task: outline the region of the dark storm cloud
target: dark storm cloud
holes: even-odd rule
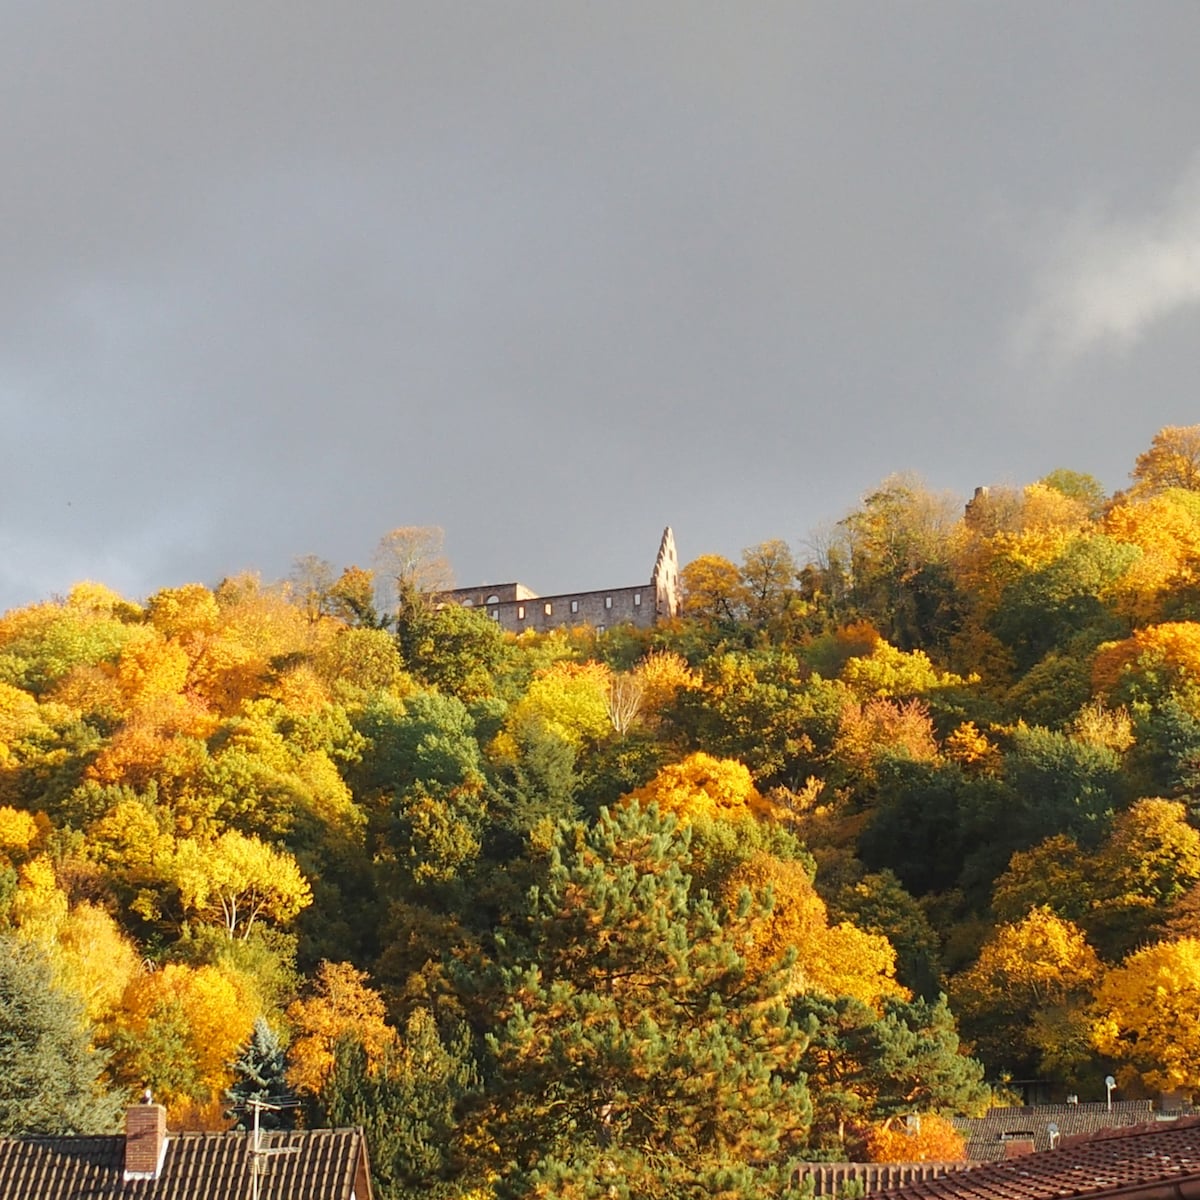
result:
[[[365,563],[378,536],[395,524],[440,523],[463,581],[519,576],[544,589],[633,581],[647,574],[661,524],[674,523],[685,557],[777,536],[798,540],[890,471],[917,468],[937,487],[1034,478],[1058,464],[1093,471],[1114,487],[1158,425],[1189,420],[1198,270],[1194,59],[1200,22],[1190,6],[659,4],[123,4],[10,6],[1,43],[0,393],[5,415],[0,481],[0,608],[98,577],[132,594],[254,566],[275,577],[301,552]]]

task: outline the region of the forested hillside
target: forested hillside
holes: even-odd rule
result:
[[[1164,429],[1134,462],[1128,491],[1109,497],[1093,478],[1064,469],[1026,487],[981,489],[969,503],[893,476],[805,550],[766,540],[735,562],[705,554],[683,568],[684,615],[654,628],[506,635],[481,612],[432,604],[423,583],[438,574],[426,530],[389,534],[387,579],[305,558],[290,581],[186,584],[134,602],[95,582],[0,618],[0,1130],[102,1130],[147,1085],[182,1124],[221,1126],[234,1101],[255,1094],[298,1101],[278,1119],[365,1125],[382,1196],[780,1195],[791,1159],[955,1157],[962,1145],[945,1120],[1031,1079],[1096,1099],[1110,1071],[1126,1097],[1200,1088],[1200,426]]]

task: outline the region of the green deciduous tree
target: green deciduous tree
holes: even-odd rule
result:
[[[811,676],[791,654],[757,655],[728,653],[706,662],[702,684],[680,688],[668,713],[669,722],[685,737],[689,748],[746,763],[761,787],[777,783],[799,788],[832,743],[847,694],[842,685]]]
[[[839,524],[849,546],[853,586],[850,594],[854,604],[886,634],[889,641],[905,650],[945,641],[957,626],[960,615],[954,584],[947,570],[951,535],[961,516],[959,499],[947,493],[933,493],[914,475],[892,475],[862,501],[862,505]]]
[[[1025,848],[1052,834],[1066,833],[1076,837],[1081,843],[1095,845],[1106,831],[1111,814],[1122,805],[1124,785],[1120,755],[1110,748],[1037,727],[1019,727],[1012,736],[1012,748],[1005,758],[1005,775],[1017,801],[1010,817],[1015,836],[1011,848]]]
[[[396,637],[406,669],[422,682],[468,701],[493,694],[496,676],[509,653],[504,632],[484,611],[448,604],[439,608],[417,605],[402,609],[397,625]]]
[[[747,548],[743,552],[740,579],[744,589],[748,618],[756,624],[763,627],[781,615],[792,593],[797,573],[797,564],[786,542],[779,539],[773,539]]]
[[[1052,471],[1039,481],[1042,486],[1052,489],[1069,498],[1085,504],[1088,515],[1094,518],[1101,512],[1107,499],[1107,494],[1102,484],[1092,474],[1079,472],[1066,468],[1059,468]]]
[[[1109,638],[1121,636],[1127,628],[1108,602],[1109,592],[1141,554],[1138,548],[1099,534],[1086,534],[1071,539],[1061,553],[1043,565],[1021,572],[1004,588],[987,626],[1012,653],[1018,670],[1025,672],[1052,650],[1085,652]]]

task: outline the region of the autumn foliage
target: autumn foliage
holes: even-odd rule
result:
[[[179,1121],[216,1123],[253,1029],[279,1040],[276,1086],[297,1095],[309,1123],[359,1112],[390,1163],[384,1200],[415,1194],[678,1194],[720,1184],[729,1195],[776,1195],[783,1181],[765,1166],[788,1152],[948,1159],[961,1151],[941,1116],[979,1098],[979,1077],[1032,1079],[1090,1100],[1110,1068],[1128,1096],[1167,1088],[1200,1095],[1193,1025],[1200,895],[1200,426],[1164,428],[1132,463],[1129,489],[1116,495],[1074,469],[960,499],[893,475],[798,550],[771,536],[731,558],[704,552],[682,569],[683,613],[652,626],[509,635],[484,613],[442,603],[448,571],[439,530],[403,525],[381,539],[373,571],[305,556],[279,584],[248,574],[128,600],[96,581],[0,616],[0,934],[33,962],[103,1060],[99,1081],[118,1101],[151,1085]],[[957,1077],[968,1052],[970,1087],[890,1095],[885,1081]],[[677,997],[686,993],[721,1037],[720,1051],[699,1045]],[[632,1095],[651,1097],[679,1128],[650,1125]],[[683,1128],[708,1174],[687,1176]],[[423,1075],[413,1057],[426,1052],[446,1069]]]

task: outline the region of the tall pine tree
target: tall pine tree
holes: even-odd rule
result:
[[[723,912],[702,892],[694,892],[687,870],[690,833],[669,818],[633,805],[602,814],[594,828],[564,827],[558,838],[546,887],[531,894],[531,939],[517,960],[502,972],[498,1031],[489,1039],[495,1087],[468,1133],[471,1145],[493,1154],[501,1196],[763,1196],[777,1194],[783,1160],[805,1142],[811,1111],[806,1086],[793,1070],[805,1040],[782,999],[783,970],[749,976],[741,953],[756,899],[744,893],[738,912]]]

